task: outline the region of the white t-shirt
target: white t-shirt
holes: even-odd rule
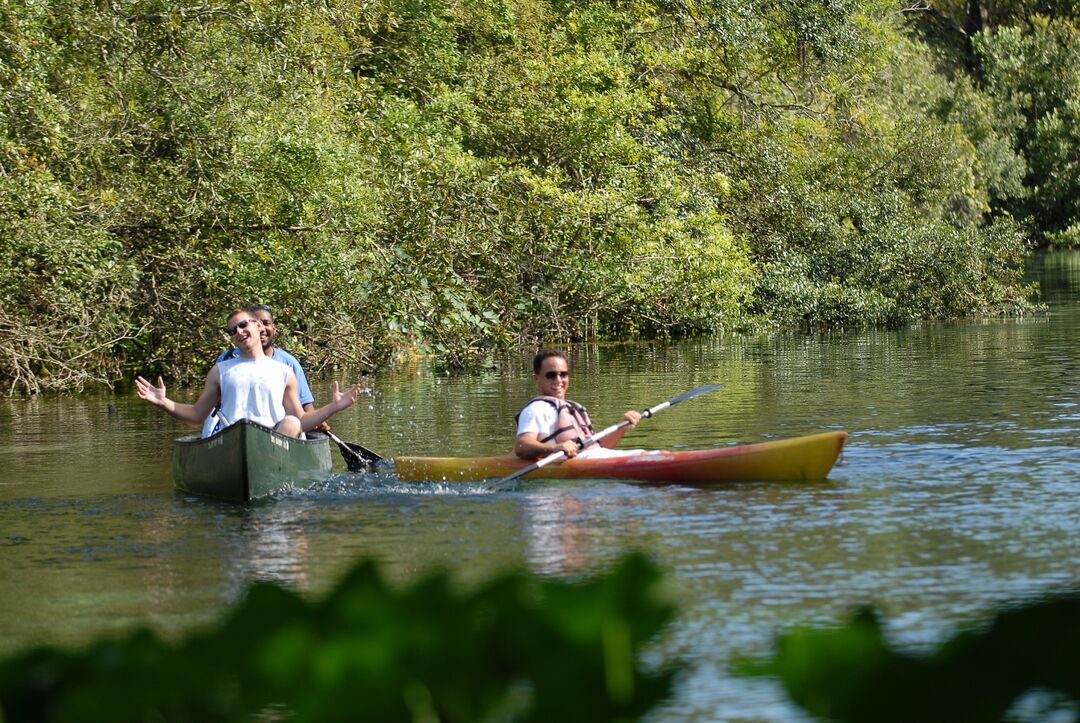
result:
[[[541,400],[535,400],[525,407],[520,414],[518,420],[517,435],[531,432],[537,434],[537,439],[542,440],[554,432],[558,422],[558,413],[554,406],[548,402]],[[632,456],[644,453],[644,449],[622,450],[610,450],[597,443],[581,451],[578,456],[584,458],[610,458]]]
[[[267,357],[254,358],[239,357],[218,362],[221,391],[220,412],[224,426],[244,419],[272,428],[286,416],[283,400],[287,382],[292,370],[286,365]],[[206,423],[202,435],[207,437],[207,426],[213,432],[213,425]]]
[[[542,400],[535,400],[526,406],[521,412],[518,419],[517,435],[528,433],[534,433],[538,435],[538,439],[544,439],[553,433],[557,427],[558,419],[558,412],[553,404]]]

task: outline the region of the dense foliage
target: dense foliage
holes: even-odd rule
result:
[[[1080,242],[1080,207],[1076,193],[1080,188],[1080,167],[1075,158],[1080,138],[1075,130],[1080,101],[1080,16],[1073,2],[1018,0],[991,3],[984,0],[946,0],[934,11],[920,15],[917,27],[935,50],[936,68],[953,83],[950,93],[933,99],[937,116],[956,123],[975,147],[989,208],[1023,221],[1035,239],[1045,245],[1075,245]]]
[[[872,609],[861,610],[841,629],[790,632],[780,637],[775,654],[769,659],[740,665],[743,674],[778,676],[793,699],[817,719],[846,723],[904,723],[915,720],[930,723],[955,723],[1024,720],[1075,720],[1080,701],[1080,593],[1055,594],[1041,600],[1018,603],[997,612],[990,620],[962,631],[927,653],[905,652],[887,643],[878,613]]]
[[[451,365],[475,361],[494,348],[540,339],[686,334],[729,328],[884,324],[1029,308],[1018,267],[1031,239],[1067,243],[1078,236],[1075,115],[1080,113],[1076,30],[1065,8],[1005,4],[972,33],[951,31],[966,18],[877,0],[630,0],[604,3],[581,0],[245,0],[0,0],[0,376],[12,392],[75,388],[141,371],[197,380],[224,341],[220,327],[228,308],[253,300],[275,304],[286,343],[316,374],[328,365],[376,367],[409,350],[434,353]]]
[[[579,721],[592,723],[638,720],[667,697],[680,663],[649,671],[639,661],[641,649],[671,620],[673,609],[663,596],[658,568],[640,555],[627,555],[606,573],[575,583],[546,580],[521,573],[504,573],[472,591],[458,591],[445,573],[430,573],[400,592],[387,585],[371,562],[359,563],[322,601],[310,602],[272,583],[257,583],[217,627],[170,644],[146,629],[98,642],[81,652],[39,647],[0,662],[0,710],[7,723],[30,721],[214,721],[271,720],[324,721]]]

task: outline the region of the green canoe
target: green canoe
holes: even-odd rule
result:
[[[174,440],[173,473],[176,488],[186,493],[232,501],[246,501],[274,493],[286,488],[305,488],[329,478],[332,468],[331,455],[328,438],[319,433],[308,433],[309,440],[299,440],[279,434],[264,426],[246,420],[242,420],[209,437],[189,436]]]

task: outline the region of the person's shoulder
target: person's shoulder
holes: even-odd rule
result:
[[[585,412],[587,411],[585,406],[573,400],[565,399],[564,404],[578,410],[578,411]]]
[[[540,415],[557,414],[557,406],[551,399],[540,397],[531,400],[523,407],[519,415]]]
[[[557,421],[558,413],[554,405],[549,400],[542,398],[535,398],[524,406],[515,418],[518,435],[529,432],[539,433],[549,429]]]
[[[296,357],[279,347],[274,347],[273,355],[272,359],[273,359],[289,366],[300,367],[300,363]]]

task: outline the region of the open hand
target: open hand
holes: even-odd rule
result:
[[[156,406],[163,406],[167,398],[165,385],[161,376],[158,376],[156,387],[142,377],[138,376],[135,381],[137,393],[140,398]]]
[[[339,383],[335,380],[332,385],[331,399],[331,403],[334,404],[337,411],[341,411],[352,405],[355,401],[361,389],[360,384],[355,384],[344,392],[340,391]]]

